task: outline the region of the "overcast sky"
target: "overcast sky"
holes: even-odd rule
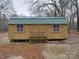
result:
[[[27,3],[26,5],[24,1],[25,0],[12,0],[13,4],[14,7],[16,12],[18,15],[22,15],[29,16],[30,14],[28,8],[29,8]]]

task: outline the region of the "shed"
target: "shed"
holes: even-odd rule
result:
[[[14,40],[14,39],[19,40],[17,39],[22,40],[27,40],[31,38],[29,37],[40,36],[45,36],[49,39],[47,40],[51,40],[55,39],[53,40],[58,39],[67,39],[68,35],[68,20],[67,22],[66,18],[62,17],[25,17],[27,18],[23,17],[11,17],[8,22],[8,33],[9,39]]]

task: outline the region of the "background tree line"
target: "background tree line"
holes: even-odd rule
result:
[[[70,23],[69,22],[70,27],[69,28],[73,30],[75,29],[73,28],[77,28],[78,32],[79,30],[79,4],[78,0],[29,0],[28,3],[29,9],[32,16],[35,16],[40,17],[38,16],[45,17],[66,17]],[[17,16],[14,8],[12,4],[12,1],[10,0],[0,0],[0,30],[4,30],[3,31],[7,29],[7,22],[9,18],[9,17],[16,16]],[[25,6],[27,4],[26,1],[28,0],[24,0],[25,2]],[[77,18],[77,23],[76,21]]]
[[[69,22],[71,22],[69,23],[70,24],[70,29],[72,29],[73,30],[74,28],[77,27],[77,30],[79,31],[79,15],[78,14],[79,14],[79,9],[78,8],[79,8],[79,5],[78,5],[79,3],[78,0],[29,0],[29,7],[30,7],[31,14],[35,16],[43,16],[44,17],[44,16],[49,16],[49,17],[66,17],[67,19],[69,19]],[[75,22],[77,17],[77,22]],[[75,23],[75,24],[74,23]],[[75,25],[76,25],[76,26]],[[75,27],[74,27],[75,26]]]
[[[0,0],[0,31],[6,31],[7,29],[7,24],[9,17],[14,16],[16,16],[16,14],[13,7],[12,2],[11,0]]]

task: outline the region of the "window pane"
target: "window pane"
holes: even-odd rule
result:
[[[17,28],[18,33],[19,32],[22,32],[23,30],[23,28]]]
[[[21,28],[20,31],[23,31],[23,28]]]
[[[59,24],[54,24],[53,27],[53,31],[59,31]]]
[[[17,25],[17,28],[19,28],[19,25]]]
[[[20,25],[20,28],[23,28],[23,25]]]
[[[23,32],[23,24],[17,24],[19,25],[15,25],[17,26],[16,29],[17,32]]]
[[[18,28],[23,28],[23,25],[22,24],[18,24],[17,27]]]

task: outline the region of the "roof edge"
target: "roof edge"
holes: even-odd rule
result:
[[[10,17],[10,19],[13,18],[66,18],[64,17]]]

